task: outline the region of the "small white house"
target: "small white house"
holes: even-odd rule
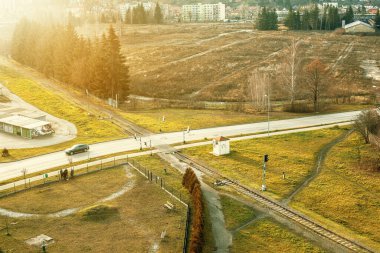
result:
[[[215,138],[214,137],[213,144],[213,153],[216,157],[217,156],[228,154],[230,153],[230,141],[229,139],[222,136],[219,137]]]

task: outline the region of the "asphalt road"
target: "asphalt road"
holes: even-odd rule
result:
[[[56,152],[15,162],[5,163],[0,163],[0,181],[22,176],[22,169],[27,169],[27,174],[32,173],[63,165],[67,165],[70,158],[75,162],[88,159],[90,157],[97,157],[125,151],[138,150],[140,147],[140,139],[131,137],[126,139],[118,140],[90,145],[90,151],[86,153],[78,154],[69,157],[63,152]],[[258,133],[267,131],[268,127],[268,122],[255,123],[202,129],[198,130],[191,130],[189,133],[185,132],[174,132],[170,133],[156,134],[141,138],[141,143],[143,148],[149,147],[151,142],[153,147],[168,144],[182,143],[184,137],[186,142],[213,138],[221,135],[226,136],[234,136]],[[354,111],[352,112],[338,113],[283,120],[270,121],[270,131],[282,130],[296,128],[302,128],[348,121],[353,120],[361,111]]]

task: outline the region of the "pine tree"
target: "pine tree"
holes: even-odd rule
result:
[[[380,28],[380,18],[379,9],[377,9],[377,12],[375,18],[375,24],[377,28]]]
[[[154,20],[156,24],[161,24],[163,19],[163,17],[161,9],[159,4],[157,1],[154,13]]]
[[[321,26],[319,18],[319,9],[316,3],[314,6],[314,9],[311,11],[310,16],[312,29],[315,30],[321,29]]]
[[[129,90],[129,70],[125,63],[125,57],[121,53],[120,42],[112,26],[110,26],[106,43],[107,60],[106,58],[107,66],[106,64],[108,86],[107,89],[107,96],[115,99],[118,94],[118,99],[123,100],[128,96]]]
[[[301,29],[304,30],[309,30],[310,28],[310,19],[311,19],[309,11],[306,9],[304,12],[302,19],[301,25]]]
[[[343,18],[344,19],[346,24],[352,23],[354,20],[354,14],[351,4],[348,9],[347,9],[345,14]]]

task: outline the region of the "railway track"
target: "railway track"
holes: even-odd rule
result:
[[[230,179],[211,169],[193,160],[187,156],[183,154],[177,152],[173,154],[181,161],[187,164],[191,167],[204,173],[231,186],[240,192],[254,199],[260,203],[273,210],[290,220],[323,237],[328,239],[346,249],[353,252],[362,252],[369,253],[375,252],[367,247],[356,242],[352,240],[339,235],[332,231],[315,222],[301,214],[289,207],[282,204],[263,195],[257,191],[251,189],[235,181]]]

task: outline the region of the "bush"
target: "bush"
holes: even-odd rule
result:
[[[288,104],[284,105],[284,111],[287,112],[304,113],[308,113],[313,112],[313,109],[311,105],[305,102],[301,103],[301,102],[297,103],[294,103],[293,106],[290,104]]]
[[[4,148],[2,151],[2,157],[6,157],[10,156],[8,149]]]
[[[192,196],[192,201],[194,209],[192,213],[192,224],[190,244],[190,253],[197,253],[201,252],[204,244],[204,231],[203,208],[203,202],[202,193],[199,180],[196,175],[192,169],[188,168],[185,173],[183,177],[182,183],[184,187],[188,189]]]

